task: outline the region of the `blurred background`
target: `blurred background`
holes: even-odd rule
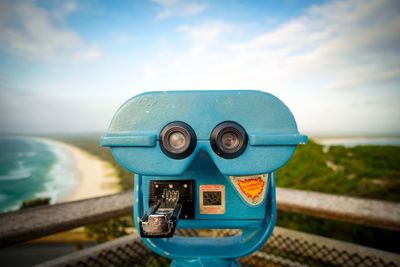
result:
[[[133,177],[115,162],[107,149],[98,146],[100,136],[105,132],[114,113],[123,102],[133,96],[146,91],[236,89],[255,89],[272,93],[285,102],[294,114],[301,132],[310,136],[311,141],[297,151],[294,157],[278,174],[277,186],[396,202],[400,201],[400,3],[396,0],[368,1],[347,0],[341,1],[241,1],[237,0],[209,1],[154,0],[144,1],[40,1],[3,1],[0,5],[0,210],[4,212],[32,206],[64,202],[105,195],[132,189]],[[313,218],[305,215],[280,212],[277,225],[399,253],[399,232]],[[59,242],[74,237],[74,242],[105,241],[127,233],[132,226],[129,217],[107,224],[90,226],[58,237]]]

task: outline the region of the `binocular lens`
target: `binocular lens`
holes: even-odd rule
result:
[[[160,136],[161,148],[164,153],[169,157],[177,159],[181,159],[185,158],[191,154],[196,146],[196,136],[194,130],[190,126],[183,122],[172,122],[165,126],[162,130]]]
[[[242,154],[245,149],[247,145],[247,135],[243,128],[238,124],[234,122],[223,122],[215,127],[211,135],[211,145],[215,153],[220,156],[224,158],[230,159],[235,158]]]
[[[223,147],[229,150],[233,150],[237,148],[240,144],[239,138],[236,134],[231,132],[226,132],[228,133],[223,134],[221,138],[222,144]]]
[[[173,132],[169,137],[168,143],[169,141],[169,143],[174,149],[179,150],[185,147],[186,144],[187,146],[187,141],[185,137],[185,135],[180,132],[176,131],[178,132]]]

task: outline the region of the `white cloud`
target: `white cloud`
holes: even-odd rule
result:
[[[195,53],[198,53],[202,51],[206,51],[213,47],[218,46],[224,41],[224,36],[231,33],[234,29],[233,26],[226,23],[218,22],[208,22],[199,26],[195,26],[183,25],[178,28],[178,30],[188,35],[194,45],[192,46],[191,51]]]
[[[207,5],[192,1],[178,0],[154,0],[154,2],[158,4],[161,8],[161,9],[157,15],[157,19],[165,19],[171,17],[185,17],[190,16],[197,15],[203,12],[207,9]]]
[[[397,84],[397,90],[392,97],[399,97],[398,87],[400,80],[400,18],[399,14],[400,6],[398,1],[366,1],[353,0],[331,2],[309,8],[303,15],[284,23],[273,29],[266,29],[260,34],[237,42],[235,34],[239,31],[238,26],[219,21],[205,23],[198,25],[184,25],[177,29],[192,40],[192,45],[164,64],[146,65],[158,78],[143,76],[137,87],[168,89],[192,89],[241,88],[267,90],[279,96],[291,106],[300,121],[300,125],[307,125],[307,131],[316,132],[345,132],[354,130],[353,125],[359,125],[358,131],[367,131],[400,132],[397,120],[400,116],[400,107],[389,109],[384,107],[392,103],[388,97],[383,97],[380,91],[393,90],[393,83]],[[363,94],[371,94],[371,89],[379,104],[374,106],[362,105],[352,107],[353,97],[364,98]],[[378,117],[382,119],[369,120]],[[315,122],[309,124],[310,119]]]
[[[65,24],[65,16],[76,10],[77,6],[74,1],[63,2],[61,6],[53,11],[45,9],[39,6],[35,2],[25,1],[0,1],[0,43],[4,45],[9,51],[16,54],[42,60],[64,60],[80,61],[91,60],[99,58],[101,54],[100,50],[94,45],[87,44],[73,31]]]

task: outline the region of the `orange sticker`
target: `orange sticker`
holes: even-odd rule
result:
[[[268,182],[268,174],[257,174],[259,175],[239,176],[229,176],[232,183],[239,194],[240,194],[244,201],[253,206],[257,206],[261,204],[265,197],[266,193],[266,189]]]
[[[238,185],[241,191],[248,197],[254,200],[255,199],[259,197],[263,191],[265,183],[264,180],[260,177],[256,177],[258,178],[252,178],[240,180],[238,181]]]

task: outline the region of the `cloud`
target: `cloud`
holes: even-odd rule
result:
[[[114,58],[106,64],[99,62],[99,68],[78,67],[72,69],[67,66],[56,72],[47,71],[42,74],[47,77],[36,76],[30,80],[16,73],[7,78],[7,69],[0,70],[0,84],[18,87],[0,93],[0,130],[17,131],[81,131],[105,129],[115,109],[126,97],[148,90],[227,89],[257,89],[267,91],[280,97],[292,110],[302,131],[317,134],[400,134],[400,107],[398,101],[400,97],[400,32],[399,1],[349,1],[330,1],[310,7],[299,16],[279,24],[273,23],[255,23],[272,19],[259,17],[249,22],[214,20],[210,17],[186,21],[184,25],[176,26],[176,32],[167,32],[170,40],[146,42],[146,48],[130,54],[121,52],[123,59]],[[96,58],[102,55],[97,48],[87,43],[67,26],[66,17],[79,9],[76,2],[55,2],[59,8],[42,8],[31,2],[0,2],[0,46],[20,55],[51,60],[78,60]],[[176,8],[188,2],[171,1],[160,5],[159,19],[195,14],[201,14],[207,7],[188,10]],[[141,45],[141,38],[133,40],[117,34],[114,39],[121,44],[132,41]],[[28,88],[33,94],[26,93]]]
[[[229,39],[231,31],[226,31],[230,27],[225,23],[217,22],[203,25],[179,28],[193,40],[193,45],[199,53],[198,55],[188,54],[181,57],[177,62],[179,67],[179,61],[192,61],[206,65],[209,63],[215,67],[220,66],[220,71],[230,76],[235,69],[241,72],[240,68],[232,67],[240,65],[258,77],[266,77],[259,72],[268,72],[267,76],[271,79],[281,82],[284,75],[291,79],[312,76],[317,74],[326,78],[332,82],[336,82],[336,79],[328,79],[334,75],[342,76],[348,73],[359,72],[360,67],[366,72],[365,68],[369,68],[375,75],[358,75],[366,84],[374,77],[384,77],[393,78],[393,75],[387,75],[388,71],[392,72],[400,69],[400,49],[397,44],[400,43],[400,18],[396,12],[391,12],[392,6],[390,0],[385,3],[380,2],[366,3],[362,1],[331,2],[324,6],[315,6],[309,9],[305,15],[283,24],[273,30],[268,30],[258,36],[239,42],[233,42]],[[210,41],[214,44],[211,48]]]
[[[100,49],[93,45],[87,44],[72,30],[67,25],[64,18],[69,14],[77,10],[77,4],[72,1],[64,2],[59,6],[53,10],[48,10],[37,5],[36,2],[26,1],[0,1],[0,44],[4,46],[9,52],[22,56],[43,60],[84,61],[98,59],[101,55]]]
[[[231,25],[226,23],[218,22],[208,22],[198,26],[182,25],[178,27],[178,30],[186,34],[192,42],[194,44],[191,49],[191,52],[198,53],[202,51],[206,51],[213,47],[217,46],[224,41],[224,36],[231,33],[235,28]]]
[[[161,9],[157,15],[157,19],[165,19],[171,17],[186,17],[190,16],[197,15],[203,12],[207,9],[207,5],[192,1],[178,0],[154,0],[154,2],[158,4],[161,8]]]
[[[138,87],[170,89],[188,89],[242,88],[267,90],[283,98],[311,131],[320,131],[333,132],[354,130],[352,125],[359,125],[359,131],[375,131],[400,132],[397,120],[400,116],[399,106],[389,109],[385,107],[394,103],[382,92],[394,91],[397,87],[397,93],[392,93],[393,97],[399,97],[398,88],[400,81],[400,22],[400,5],[398,1],[370,1],[351,0],[330,2],[312,6],[301,15],[283,23],[274,28],[254,29],[257,34],[237,40],[237,36],[240,26],[221,21],[179,26],[178,30],[191,40],[191,46],[164,63],[146,67],[157,74],[157,79],[144,75]],[[359,105],[353,110],[350,102],[353,97],[364,98],[373,95],[380,104],[373,106]],[[368,118],[382,118],[372,121]]]

